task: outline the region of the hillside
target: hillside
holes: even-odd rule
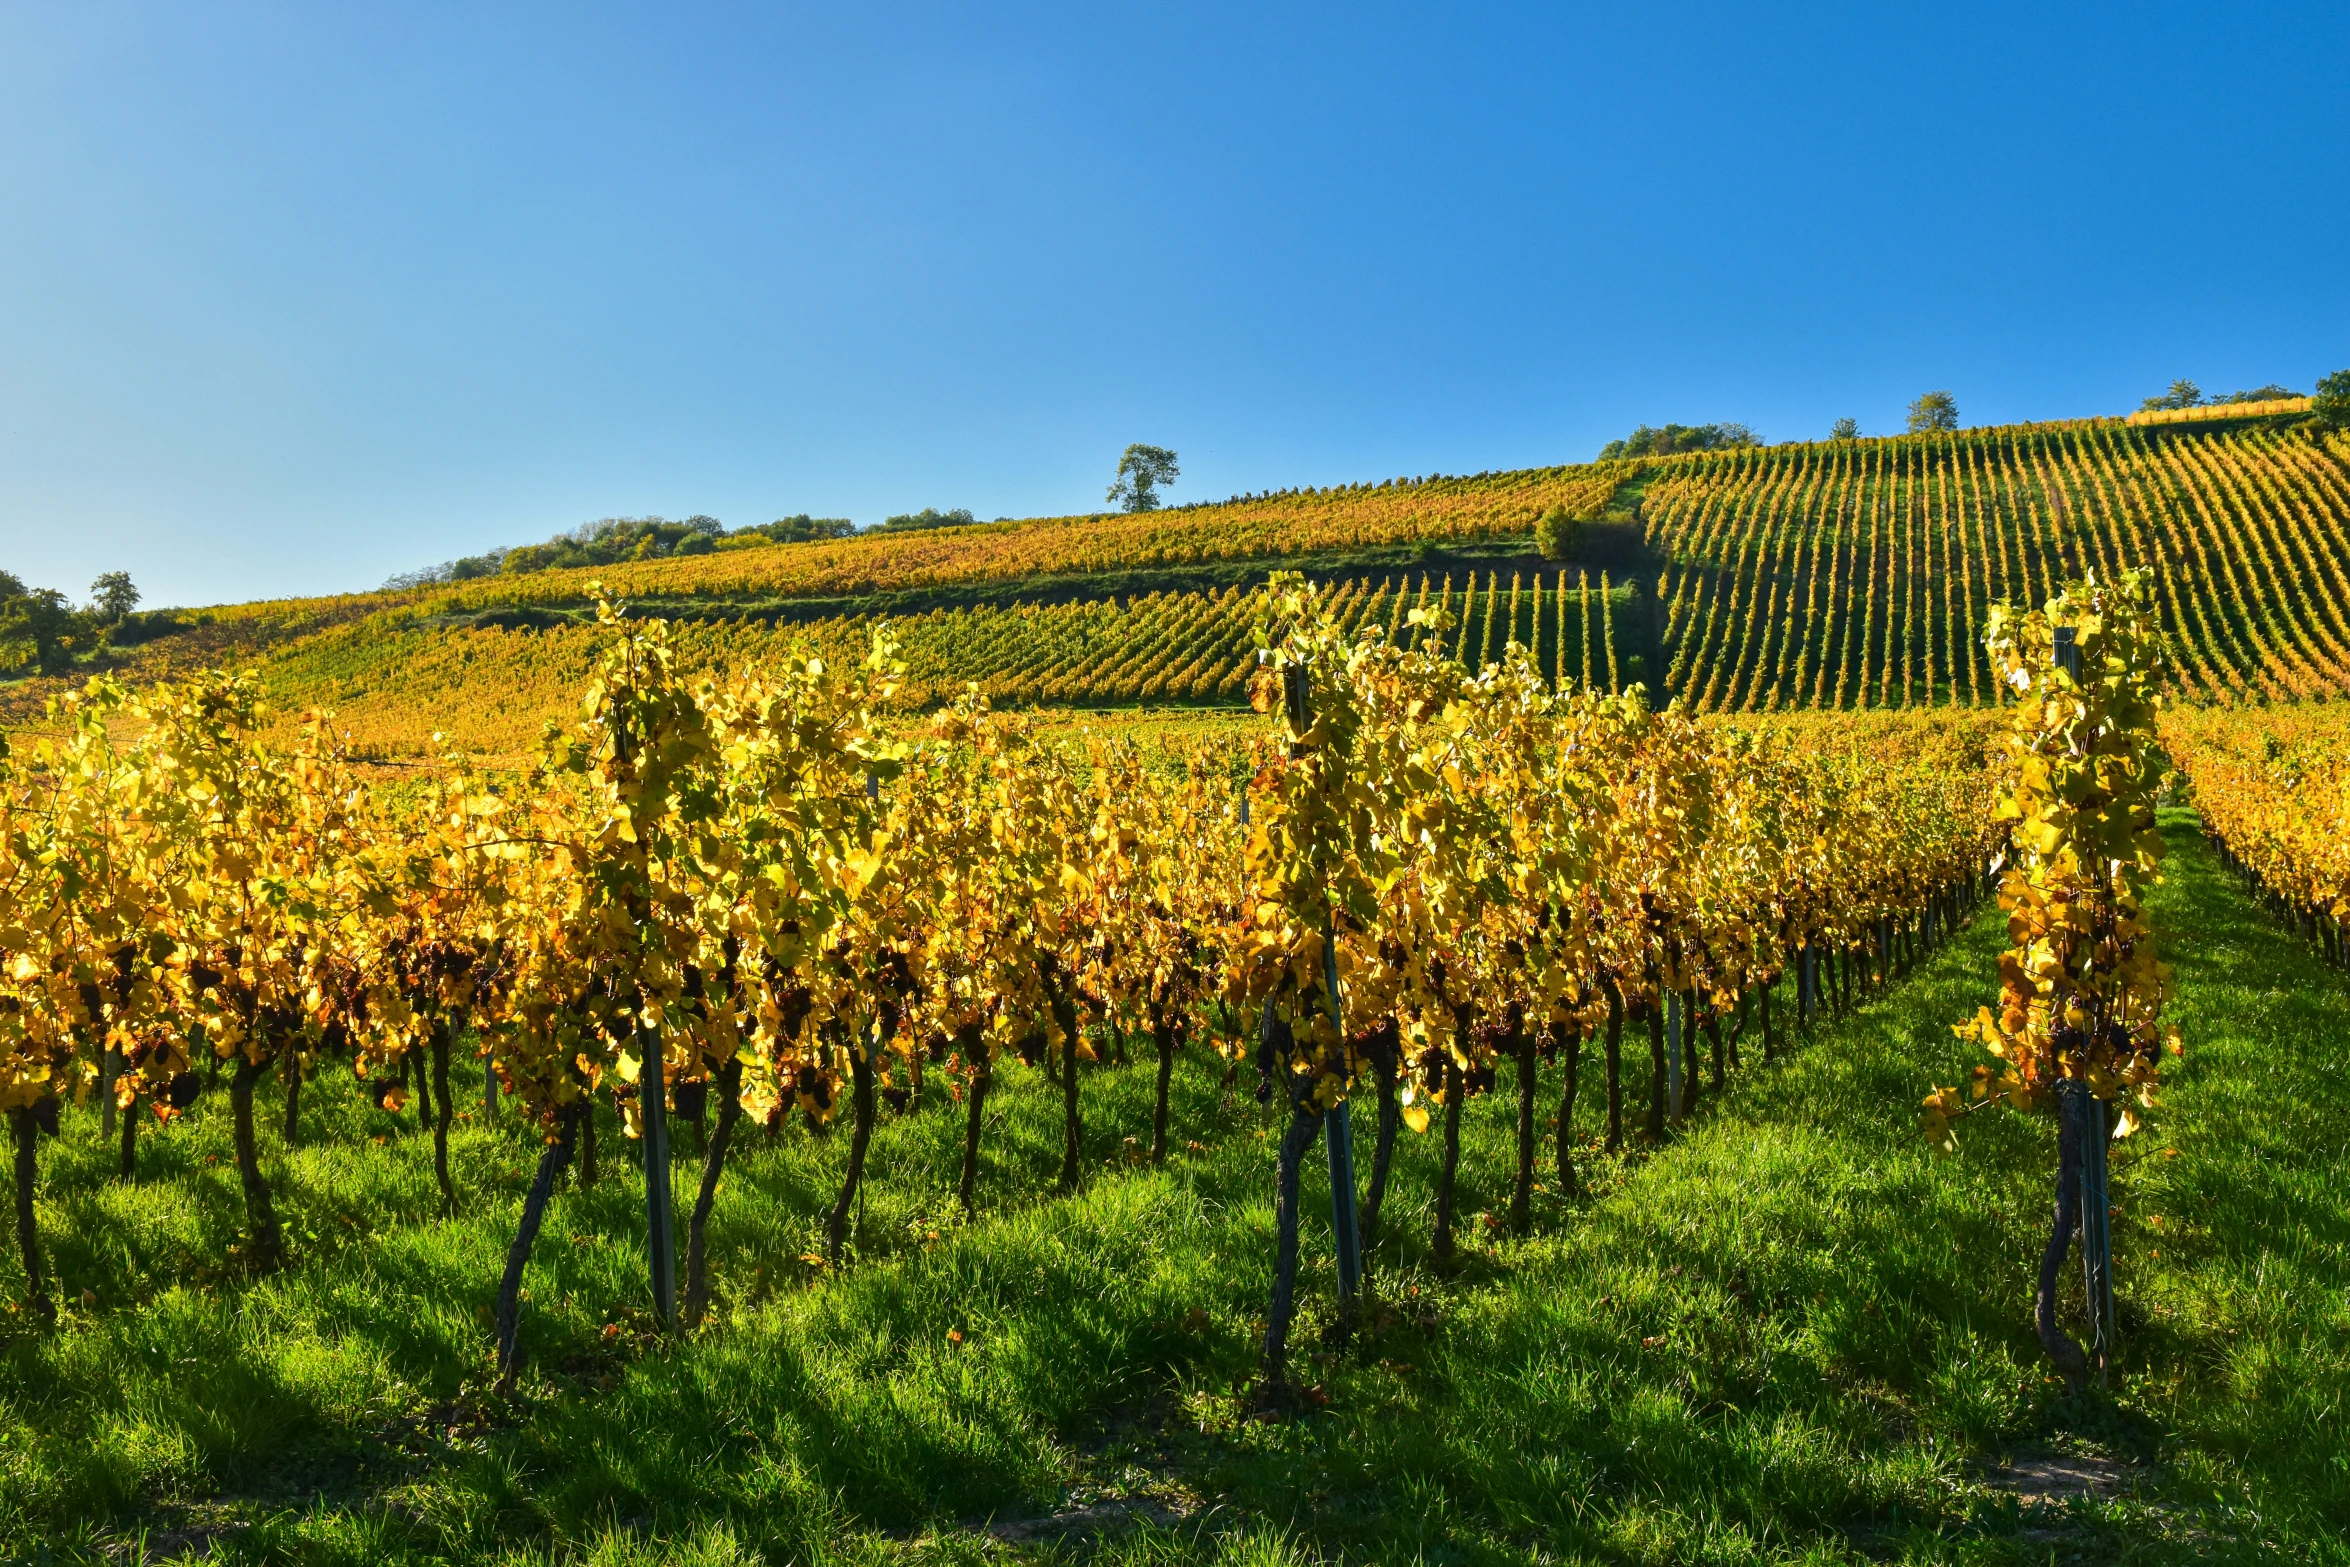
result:
[[[953,606],[890,619],[907,672],[900,700],[912,709],[941,703],[975,681],[998,706],[1241,706],[1253,658],[1256,594],[1238,587],[1047,603]],[[466,749],[511,756],[526,750],[547,717],[567,714],[604,638],[595,625],[562,618],[542,628],[454,625],[413,614],[383,617],[309,638],[267,665],[270,683],[289,702],[331,706],[374,755],[423,755],[436,729]],[[1586,575],[1560,593],[1559,575],[1490,569],[1461,575],[1395,574],[1350,579],[1339,591],[1338,613],[1349,628],[1377,623],[1402,636],[1409,609],[1444,602],[1456,620],[1447,643],[1469,662],[1496,657],[1510,636],[1536,649],[1546,674],[1628,683],[1646,671],[1639,650],[1648,616],[1631,594]],[[811,642],[836,661],[863,657],[875,618],[859,614],[804,621],[713,615],[682,628],[677,652],[688,670],[717,672],[778,654],[795,641]]]
[[[862,649],[875,621],[890,621],[910,669],[903,699],[918,708],[976,681],[1000,704],[1056,706],[1237,705],[1251,658],[1252,586],[1283,565],[1347,584],[1348,618],[1399,626],[1409,606],[1445,602],[1453,646],[1474,662],[1516,635],[1552,675],[1645,683],[1711,712],[1996,702],[1978,642],[1987,608],[2006,598],[2038,599],[2069,573],[2150,567],[2187,700],[2225,702],[2323,697],[2350,690],[2350,441],[2271,416],[2173,424],[2109,420],[1714,452],[1503,473],[1311,489],[1136,515],[1052,519],[740,549],[590,570],[543,571],[398,592],[224,607],[130,657],[126,678],[154,677],[213,661],[256,661],[284,705],[334,707],[378,755],[422,754],[437,728],[466,746],[512,755],[569,703],[595,643],[590,585],[598,580],[636,610],[694,622],[683,647],[697,666],[718,670],[803,638],[840,655]],[[1587,521],[1566,560],[1546,561],[1532,549],[1535,519],[1554,507]],[[42,687],[23,682],[0,699],[0,720],[25,721]]]
[[[864,642],[859,617],[905,618],[936,610],[1118,601],[1167,592],[1211,595],[1258,582],[1275,565],[1349,577],[1378,569],[1470,570],[1496,556],[1530,562],[1530,532],[1544,510],[1596,513],[1638,464],[1596,464],[1465,477],[1439,476],[1285,492],[1143,514],[1056,518],[747,548],[583,570],[551,570],[443,585],[182,610],[185,631],[103,659],[130,681],[169,678],[215,664],[267,664],[272,686],[286,701],[342,704],[368,687],[372,671],[424,657],[499,666],[528,686],[541,662],[565,657],[514,635],[593,624],[591,586],[600,583],[641,612],[759,627],[835,621],[830,636]],[[0,725],[35,720],[48,693],[84,678],[87,672],[0,685]],[[438,633],[495,630],[511,640],[460,639],[462,650],[434,646]],[[948,684],[1017,671],[975,665]],[[494,706],[522,699],[513,692],[474,694]]]
[[[2065,576],[2142,565],[2152,569],[2184,696],[2193,702],[2324,697],[2350,690],[2350,548],[2350,440],[2250,423],[2210,433],[2102,422],[1695,456],[1663,465],[1644,495],[1646,542],[1662,564],[1667,689],[1708,710],[1994,701],[1978,638],[1987,607],[2005,598],[2042,601]]]
[[[1139,577],[1154,573],[1216,574],[1224,565],[1390,546],[1414,547],[1528,535],[1543,510],[1596,511],[1636,465],[1617,463],[1332,487],[1137,514],[1031,520],[899,533],[869,533],[845,539],[635,563],[595,573],[615,592],[639,600],[849,599],[985,585],[990,592],[1051,579]],[[577,572],[544,572],[466,582],[426,601],[434,613],[464,612],[502,606],[577,603],[585,576]]]

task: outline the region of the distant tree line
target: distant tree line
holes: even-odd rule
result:
[[[404,590],[522,572],[606,566],[623,562],[703,554],[762,543],[799,543],[844,538],[860,531],[849,518],[817,518],[804,514],[729,530],[715,517],[700,514],[678,521],[656,516],[603,518],[536,544],[498,548],[392,576],[384,582],[384,590]],[[1128,512],[1152,511],[1161,506],[1160,488],[1174,484],[1179,475],[1177,454],[1172,449],[1137,443],[1124,451],[1108,499]],[[889,516],[864,532],[893,533],[971,526],[979,521],[969,508],[925,509]]]
[[[1691,426],[1671,423],[1661,427],[1638,426],[1629,437],[1607,443],[1599,452],[1599,460],[1675,454],[1763,445],[1761,438],[1746,424],[1735,421]]]
[[[870,530],[876,532],[904,532],[973,525],[978,520],[969,509],[959,508],[944,512],[927,507],[918,512],[890,516]]]
[[[604,566],[626,561],[710,552],[727,531],[717,519],[701,515],[678,521],[655,516],[603,518],[533,545],[504,546],[387,578],[386,589],[405,589],[557,567]]]
[[[799,542],[842,537],[857,531],[849,519],[817,518],[805,513],[729,531],[717,518],[700,514],[679,521],[657,516],[603,518],[538,543],[498,548],[393,576],[383,584],[386,590],[408,589],[539,570],[607,566],[624,562],[711,553],[720,549],[767,542]]]
[[[700,514],[677,522],[656,516],[602,519],[540,543],[507,551],[500,570],[510,573],[556,568],[609,565],[623,562],[708,553],[727,532],[718,518]]]
[[[2144,399],[2140,408],[2147,411],[2178,410],[2206,406],[2219,406],[2295,398],[2304,395],[2281,385],[2272,384],[2222,395],[2206,396],[2194,381],[2187,379],[2174,380],[2166,393]]]
[[[107,572],[92,582],[90,602],[78,609],[60,589],[29,587],[17,574],[0,568],[0,676],[63,673],[85,655],[107,647],[128,647],[178,628],[178,621],[168,612],[135,613],[141,596],[126,571]]]
[[[818,518],[804,513],[762,524],[750,525],[733,531],[728,537],[763,536],[773,542],[784,543],[809,542],[847,537],[857,531],[855,523],[845,518]]]
[[[402,590],[533,571],[607,566],[625,562],[698,555],[768,543],[804,543],[848,537],[860,531],[851,519],[818,517],[802,514],[728,530],[718,518],[699,514],[679,521],[656,516],[603,518],[536,544],[502,547],[389,577],[384,590]],[[970,525],[978,521],[969,509],[924,510],[892,516],[864,532],[896,532]]]

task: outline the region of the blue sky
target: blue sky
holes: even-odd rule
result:
[[[2350,359],[2350,10],[2338,7],[1185,7],[240,5],[0,7],[0,565],[79,596],[98,571],[128,568],[155,604],[369,588],[389,573],[616,514],[850,515],[967,505],[983,517],[1093,509],[1128,441],[1177,447],[1182,500],[1268,487],[1581,460],[1637,422],[1746,420],[1770,440],[1821,435],[1840,414],[1889,431],[1917,391],[1949,387],[1969,424],[2122,411],[2181,374],[2217,391],[2277,380],[2302,388]]]

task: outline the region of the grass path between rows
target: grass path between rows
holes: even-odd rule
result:
[[[943,1105],[883,1125],[858,1261],[835,1277],[805,1263],[841,1150],[795,1128],[731,1170],[714,1227],[715,1325],[681,1345],[642,1332],[642,1185],[607,1123],[603,1182],[558,1196],[529,1279],[526,1390],[512,1405],[486,1397],[485,1311],[528,1167],[514,1128],[470,1125],[457,1146],[465,1212],[436,1220],[425,1145],[342,1083],[312,1085],[301,1150],[272,1159],[297,1256],[286,1274],[248,1285],[226,1265],[239,1220],[222,1103],[147,1141],[137,1182],[117,1183],[87,1115],[47,1148],[41,1224],[72,1303],[58,1332],[0,1327],[0,1560],[713,1563],[808,1561],[1951,1562],[2350,1562],[2350,1310],[2350,1097],[2334,1067],[2350,1029],[2350,988],[2227,882],[2188,815],[2167,813],[2172,877],[2156,896],[2189,1049],[2147,1131],[2116,1148],[2114,1231],[2124,1336],[2113,1389],[2070,1402],[2043,1372],[2029,1328],[2030,1277],[2051,1205],[2053,1126],[2002,1112],[1966,1122],[1956,1159],[1928,1155],[1914,1129],[1918,1098],[1972,1063],[1947,1026],[1990,996],[2001,921],[1983,917],[1901,983],[1769,1068],[1755,1062],[1665,1150],[1586,1162],[1590,1196],[1543,1193],[1530,1238],[1494,1234],[1449,1278],[1426,1266],[1435,1139],[1406,1137],[1376,1270],[1378,1318],[1347,1350],[1305,1362],[1328,1406],[1279,1425],[1238,1419],[1270,1253],[1268,1119],[1195,1058],[1178,1075],[1176,1157],[1165,1170],[1132,1167],[1130,1138],[1148,1136],[1148,1065],[1088,1074],[1090,1180],[1074,1198],[1049,1194],[1059,1137],[1045,1085],[1015,1072],[990,1147],[982,1220],[965,1227],[951,1210],[960,1116]],[[1505,1208],[1512,1108],[1506,1091],[1469,1107],[1468,1213]],[[2087,1460],[2113,1494],[2027,1506],[2001,1481],[2043,1459]],[[1332,1305],[1326,1223],[1308,1228],[1306,1348],[1319,1350]]]

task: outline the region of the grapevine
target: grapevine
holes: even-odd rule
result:
[[[1507,1224],[1534,1224],[1542,1074],[1561,1068],[1555,1171],[1570,1189],[1582,1047],[1605,1040],[1608,1141],[1626,1140],[1618,1042],[1627,1022],[1652,1041],[1645,1135],[1656,1141],[1727,1081],[1758,1000],[1768,1052],[1774,990],[1807,951],[1889,978],[1894,955],[1950,928],[1993,840],[1984,770],[1888,720],[1730,728],[1613,683],[1608,580],[1505,597],[1493,577],[1475,583],[1480,668],[1453,661],[1461,629],[1431,583],[1324,588],[1290,576],[1231,608],[1258,622],[1257,696],[1273,723],[1242,762],[1206,749],[1165,760],[1105,733],[1053,740],[969,687],[925,720],[892,717],[905,663],[887,627],[852,651],[816,635],[765,661],[717,669],[693,655],[695,630],[605,605],[575,719],[549,725],[525,769],[484,769],[444,739],[432,774],[399,792],[363,784],[335,720],[276,724],[245,677],[214,676],[135,694],[105,682],[59,700],[50,735],[0,756],[0,1090],[17,1131],[20,1215],[30,1215],[40,1125],[114,1073],[117,1102],[166,1119],[194,1112],[206,1059],[226,1069],[248,1204],[244,1259],[281,1266],[287,1250],[261,1166],[252,1090],[266,1072],[359,1073],[383,1110],[432,1122],[444,1209],[466,1199],[447,1176],[451,1054],[470,1045],[540,1151],[490,1313],[496,1370],[510,1381],[524,1365],[523,1280],[562,1177],[593,1179],[590,1105],[606,1098],[646,1149],[646,1279],[661,1324],[689,1331],[723,1308],[726,1269],[708,1220],[744,1128],[848,1122],[838,1187],[821,1219],[824,1267],[855,1263],[857,1197],[879,1117],[923,1113],[925,1074],[962,1102],[961,1208],[978,1212],[988,1094],[1007,1069],[1049,1074],[1064,1107],[1063,1186],[1090,1168],[1083,1082],[1147,1039],[1157,1080],[1146,1160],[1174,1157],[1168,1083],[1181,1050],[1212,1039],[1285,1121],[1273,1171],[1278,1243],[1264,1360],[1267,1388],[1283,1387],[1297,1280],[1297,1162],[1358,1091],[1377,1101],[1363,1230],[1374,1246],[1402,1130],[1442,1135],[1435,1250],[1461,1249],[1454,1199],[1463,1116],[1511,1073],[1518,1146]],[[672,1114],[699,1127],[712,1106],[676,1298],[666,1135]],[[1565,608],[1609,645],[1564,655],[1563,615],[1541,661],[1542,614]],[[33,1299],[43,1295],[29,1217],[19,1237]],[[127,746],[108,738],[117,713],[145,726]]]
[[[2009,745],[2012,775],[1998,815],[2014,825],[1999,901],[2009,916],[2010,948],[2002,957],[2000,1010],[1984,1007],[1955,1031],[1982,1044],[1997,1064],[1976,1067],[1966,1090],[1939,1087],[1926,1099],[1922,1126],[1937,1147],[1952,1150],[1956,1119],[1990,1105],[2053,1109],[2061,1118],[2056,1222],[2042,1261],[2035,1312],[2038,1334],[2057,1369],[2077,1385],[2088,1365],[2082,1351],[2056,1321],[2056,1276],[2077,1228],[2090,1263],[2094,1346],[2101,1359],[2111,1337],[2101,1252],[2106,1103],[2121,1105],[2111,1137],[2128,1136],[2155,1101],[2162,1050],[2179,1051],[2177,1034],[2160,1023],[2170,972],[2155,956],[2154,930],[2143,900],[2164,855],[2152,805],[2160,774],[2154,730],[2164,655],[2149,611],[2150,583],[2132,572],[2109,584],[2091,575],[2030,615],[1995,607],[1985,642],[2017,705]]]

